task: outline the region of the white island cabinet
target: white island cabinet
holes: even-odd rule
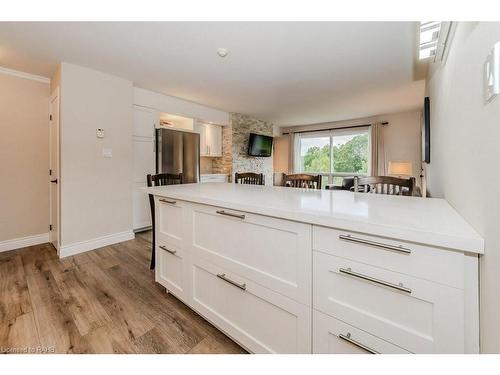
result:
[[[207,183],[150,188],[146,191],[155,195],[157,226],[157,256],[156,281],[248,350],[257,353],[477,353],[479,349],[478,257],[484,250],[483,240],[444,200],[394,196],[386,196],[340,191],[323,191],[221,183]]]

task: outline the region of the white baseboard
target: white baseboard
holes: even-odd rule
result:
[[[136,238],[134,233],[131,229],[130,231],[126,231],[112,234],[96,238],[67,245],[61,245],[59,251],[59,257],[62,258],[92,250],[110,245],[121,242],[127,241]]]
[[[20,238],[18,238],[4,241],[0,241],[0,252],[8,251],[30,246],[41,244],[49,242],[49,232]]]

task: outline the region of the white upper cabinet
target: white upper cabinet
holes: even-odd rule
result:
[[[155,130],[159,123],[159,112],[150,109],[138,106],[134,106],[134,118],[133,137],[140,137],[153,138]]]
[[[217,157],[222,156],[222,126],[218,125],[205,123],[201,122],[196,122],[195,127],[195,131],[200,132],[200,156]]]
[[[209,127],[209,135],[208,139],[209,149],[210,156],[222,156],[222,126],[216,125],[211,124]]]

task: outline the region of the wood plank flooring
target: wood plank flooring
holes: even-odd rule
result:
[[[154,282],[154,274],[149,268],[151,232],[142,232],[133,240],[58,260],[55,249],[49,244],[33,246],[0,254],[0,353],[25,352],[27,348],[41,348],[48,352],[69,353],[246,353],[243,349],[173,296],[166,293],[164,288]]]

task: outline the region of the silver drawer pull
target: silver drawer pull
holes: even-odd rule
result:
[[[380,353],[356,341],[351,338],[351,335],[348,331],[347,335],[341,334],[339,334],[339,338],[348,342],[372,354],[380,354]]]
[[[388,287],[408,293],[410,293],[413,291],[411,289],[403,286],[403,284],[397,284],[388,282],[362,274],[352,271],[351,268],[343,269],[345,268],[339,268],[339,272],[351,276],[365,280],[382,285]]]
[[[345,235],[341,234],[340,236],[339,234],[339,239],[352,242],[359,243],[380,248],[397,252],[405,254],[411,254],[411,250],[403,247],[404,246],[399,245],[399,246],[387,244],[355,237],[354,237],[350,235]]]
[[[245,215],[241,214],[236,214],[224,211],[225,210],[219,210],[215,212],[218,214],[224,215],[241,219],[245,219]]]
[[[170,204],[176,204],[176,201],[175,200],[159,199],[160,202],[162,202]]]
[[[220,273],[222,274],[217,274],[217,277],[243,290],[246,290],[246,283],[240,284],[234,281],[227,278],[225,274],[226,273]]]
[[[160,249],[164,250],[173,255],[175,255],[177,251],[175,250],[171,250],[167,248],[164,246],[160,246],[159,245]]]

